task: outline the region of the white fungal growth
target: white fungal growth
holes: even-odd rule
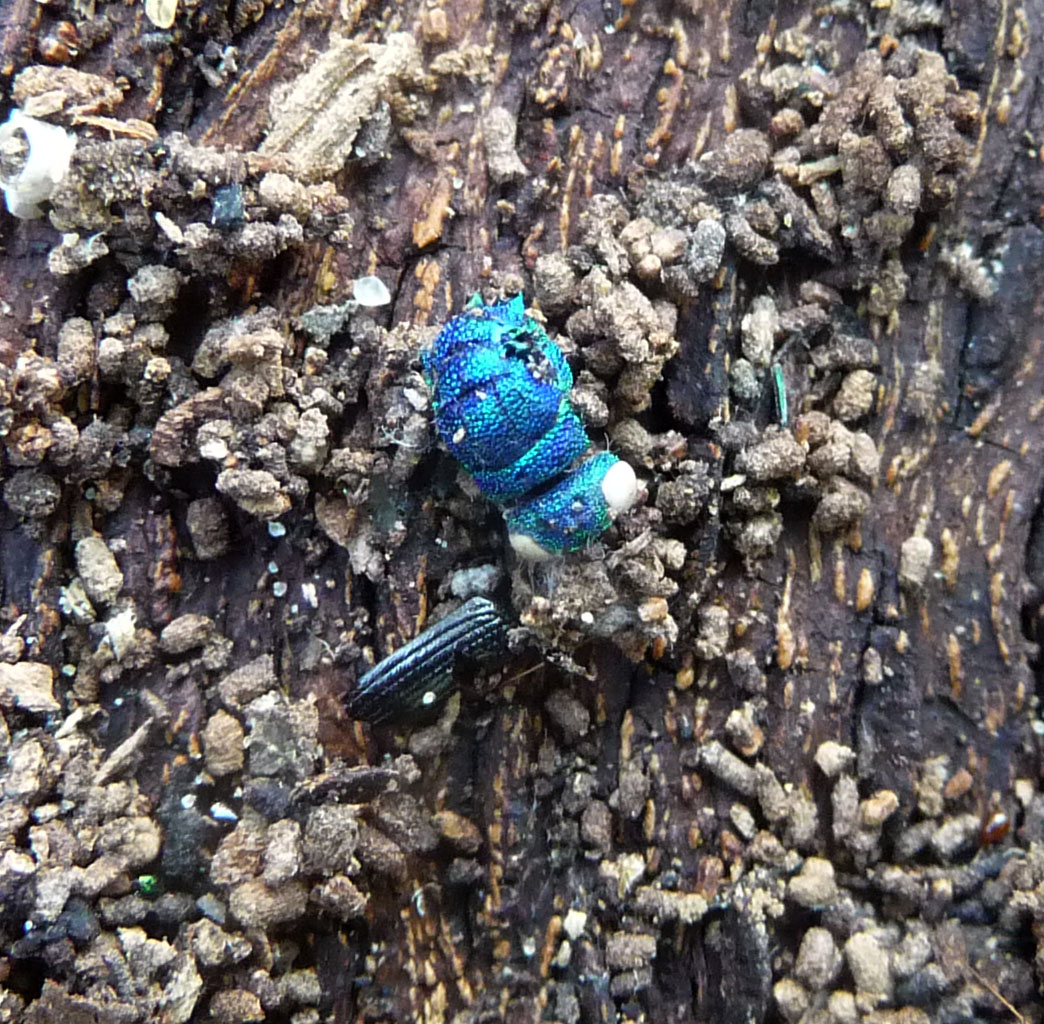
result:
[[[630,464],[622,460],[613,465],[606,473],[601,484],[602,492],[610,512],[614,517],[630,509],[636,501],[638,488],[636,475]]]
[[[509,544],[518,556],[525,560],[535,562],[544,562],[553,560],[556,556],[538,543],[530,536],[520,533],[509,533],[508,538]]]
[[[20,109],[14,109],[6,122],[0,125],[0,155],[6,164],[21,147],[27,148],[19,171],[9,176],[0,171],[0,185],[3,189],[7,207],[11,214],[22,219],[35,219],[43,214],[37,205],[48,198],[67,173],[71,157],[76,144],[76,138],[62,128],[24,114]]]
[[[390,292],[383,282],[377,276],[364,276],[355,280],[353,287],[353,298],[362,306],[367,308],[384,306],[391,302]]]

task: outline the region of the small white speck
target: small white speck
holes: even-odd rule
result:
[[[178,0],[145,0],[145,11],[146,15],[153,25],[162,30],[171,28],[176,18],[178,6]]]
[[[422,704],[427,707],[433,705],[436,699],[436,695],[434,691],[429,690],[424,693],[422,697]]]
[[[215,802],[210,809],[211,816],[216,820],[222,821],[238,821],[238,816],[235,811],[222,802]]]
[[[390,292],[383,282],[377,276],[365,276],[357,279],[353,286],[353,298],[362,306],[370,308],[384,306],[391,302]]]
[[[20,134],[28,148],[21,166],[14,175],[0,174],[0,186],[3,190],[7,207],[14,216],[24,219],[34,219],[43,215],[37,203],[50,197],[58,183],[65,177],[77,139],[57,125],[52,125],[23,113],[17,107],[0,127],[0,145],[5,145]]]
[[[585,929],[588,915],[585,912],[572,908],[566,913],[562,923],[563,929],[572,941],[576,941]]]
[[[286,526],[277,521],[269,521],[267,526],[269,535],[274,538],[278,538],[283,537],[286,533]]]
[[[466,436],[466,431],[464,427],[461,427],[456,430],[452,436],[453,443],[458,444],[462,442]]]
[[[423,412],[428,408],[429,402],[428,396],[417,389],[406,387],[403,390],[403,395],[412,407],[419,412]]]
[[[278,581],[273,584],[273,594],[278,598],[282,598],[287,592],[288,587],[286,583],[282,581]]]
[[[166,215],[159,211],[157,211],[153,214],[157,224],[169,240],[178,245],[183,244],[184,240],[184,234],[178,225]]]
[[[274,561],[270,561],[267,565],[267,571],[271,574],[278,574],[279,570],[278,564]]]
[[[182,807],[187,810],[193,808],[196,802],[196,795],[191,793],[190,793],[183,796],[180,802]]]
[[[307,604],[314,609],[318,607],[317,589],[314,583],[307,582],[301,584],[302,597]]]
[[[227,445],[223,439],[219,438],[210,438],[199,446],[199,454],[204,458],[216,461],[222,461],[228,456],[229,450]]]

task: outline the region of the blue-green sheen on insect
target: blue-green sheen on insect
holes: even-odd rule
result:
[[[638,489],[632,468],[610,453],[595,451],[570,400],[573,375],[562,353],[536,320],[526,315],[521,295],[501,303],[483,305],[477,295],[463,313],[449,321],[421,357],[426,377],[434,395],[435,426],[450,451],[472,475],[484,494],[503,508],[512,545],[523,558],[544,559],[585,548],[607,529],[614,516],[632,506]]]

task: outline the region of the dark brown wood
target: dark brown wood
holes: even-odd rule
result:
[[[845,1020],[830,993],[852,993],[872,1022],[1040,1019],[1044,966],[1039,644],[1044,591],[1040,494],[1044,485],[1044,109],[1040,102],[1042,5],[952,3],[938,8],[646,2],[256,5],[184,4],[167,35],[136,4],[15,4],[0,16],[0,75],[12,84],[59,19],[75,22],[83,45],[74,67],[126,89],[107,129],[76,121],[74,85],[49,115],[81,138],[70,175],[53,198],[58,228],[103,236],[110,254],[64,277],[47,270],[61,233],[47,221],[0,220],[0,411],[6,431],[5,489],[37,468],[61,488],[54,511],[38,516],[13,489],[0,512],[0,662],[49,664],[60,712],[40,713],[5,695],[0,743],[9,756],[0,824],[0,1016],[13,1021],[261,1019],[309,1012],[299,989],[316,980],[319,1020],[752,1022]],[[841,223],[830,230],[833,261],[799,241],[759,264],[734,238],[717,278],[682,289],[623,266],[605,279],[676,306],[678,351],[636,418],[698,462],[712,495],[688,522],[666,521],[653,504],[661,484],[693,472],[674,454],[641,466],[650,502],[612,532],[606,572],[630,625],[594,638],[569,600],[595,594],[594,569],[527,570],[506,555],[499,516],[430,439],[416,349],[476,291],[537,294],[541,256],[567,256],[578,276],[613,259],[612,243],[640,213],[689,234],[685,211],[670,223],[669,194],[697,186],[695,163],[752,128],[785,150],[771,119],[783,108],[757,74],[788,64],[830,92],[870,52],[914,72],[916,45],[943,56],[951,81],[908,156],[929,182],[952,177],[953,202],[924,202],[895,252],[850,250]],[[752,300],[771,295],[782,314],[803,305],[809,284],[838,296],[828,329],[776,351],[790,389],[791,431],[804,443],[800,415],[830,410],[849,364],[809,374],[817,355],[845,336],[874,351],[873,411],[848,425],[869,435],[881,459],[865,514],[820,530],[816,505],[835,482],[802,468],[761,480],[737,452],[776,435],[769,391],[746,408],[728,390]],[[512,657],[464,684],[439,723],[374,729],[347,719],[340,700],[364,670],[451,607],[454,572],[490,563],[502,570],[498,597],[521,625]],[[637,584],[644,531],[685,545],[685,567],[667,572],[673,643],[632,626],[658,596]],[[104,538],[124,579],[90,622],[67,611],[79,540]],[[730,539],[746,520],[719,482],[741,473],[758,493],[778,489],[782,531],[768,552],[747,558]],[[85,317],[99,346],[87,375],[33,402],[43,360],[65,359],[61,332],[72,317]],[[288,508],[275,532],[217,474],[270,468]],[[375,273],[390,287],[393,303],[322,332],[308,316],[352,298],[352,281]],[[811,927],[825,928],[848,959],[817,989],[803,972],[799,950]],[[864,930],[893,953],[886,996],[859,992],[867,962],[846,941]],[[578,291],[564,311],[547,310],[550,333],[570,338],[577,369],[599,365],[572,313],[597,301]],[[327,417],[331,461],[292,454],[295,425],[310,406]],[[831,862],[839,887],[820,906],[787,887],[812,857]],[[703,180],[718,216],[749,215],[768,164],[748,189]],[[133,298],[126,281],[155,265],[177,270],[176,298]],[[63,918],[41,919],[41,879],[58,870],[75,874]],[[119,926],[171,945],[172,968],[141,968]],[[20,766],[32,742],[48,750],[76,714],[55,778]],[[909,279],[903,297],[883,314],[873,293],[893,255]],[[930,124],[967,145],[958,167],[932,170]],[[242,187],[247,224],[214,225],[215,190]],[[104,625],[133,606],[138,633],[122,661]],[[610,433],[630,412],[616,393],[618,367],[586,383],[611,401]],[[912,537],[931,541],[931,564],[919,580],[900,577]],[[160,852],[137,860],[127,822],[162,828]],[[203,955],[199,908],[231,937],[213,962]],[[37,465],[17,446],[39,425],[56,432],[52,451]],[[838,784],[815,754],[830,740],[853,753]],[[197,432],[217,422],[211,446],[236,437],[226,463],[198,456]],[[924,932],[931,953],[903,975],[900,940]],[[56,461],[60,417],[75,423],[82,444],[64,464]],[[229,541],[198,558],[197,513]],[[213,329],[244,341],[240,354],[205,355]],[[82,846],[63,859],[49,822],[65,822]],[[166,895],[142,910],[132,896],[154,874]],[[728,611],[723,648],[707,638],[710,608]],[[108,851],[113,875],[92,887],[81,878]],[[745,751],[736,717],[745,707],[760,737]],[[230,767],[216,767],[218,738],[231,736]],[[95,419],[113,425],[111,444],[88,434]],[[917,988],[933,969],[946,979],[940,991]],[[126,348],[115,370],[102,339]],[[851,132],[876,139],[867,113]]]

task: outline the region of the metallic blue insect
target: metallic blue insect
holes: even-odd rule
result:
[[[476,294],[464,312],[448,322],[429,348],[421,353],[425,375],[434,395],[435,427],[452,454],[470,471],[482,493],[503,508],[512,547],[523,557],[540,561],[588,546],[606,530],[615,516],[633,505],[638,487],[633,469],[609,452],[595,452],[568,395],[574,382],[568,362],[537,321],[525,314],[522,296],[485,306]]]
[[[483,493],[503,508],[512,547],[524,558],[545,559],[588,546],[608,528],[614,516],[632,506],[638,489],[633,469],[609,452],[595,452],[569,397],[574,379],[565,358],[537,321],[525,314],[522,296],[486,307],[476,295],[464,313],[450,320],[421,357],[434,402],[436,428],[452,454],[470,471]],[[457,659],[485,657],[504,649],[508,625],[492,602],[477,596],[402,647],[364,675],[346,702],[351,716],[375,722],[414,715],[436,705],[450,689]]]

